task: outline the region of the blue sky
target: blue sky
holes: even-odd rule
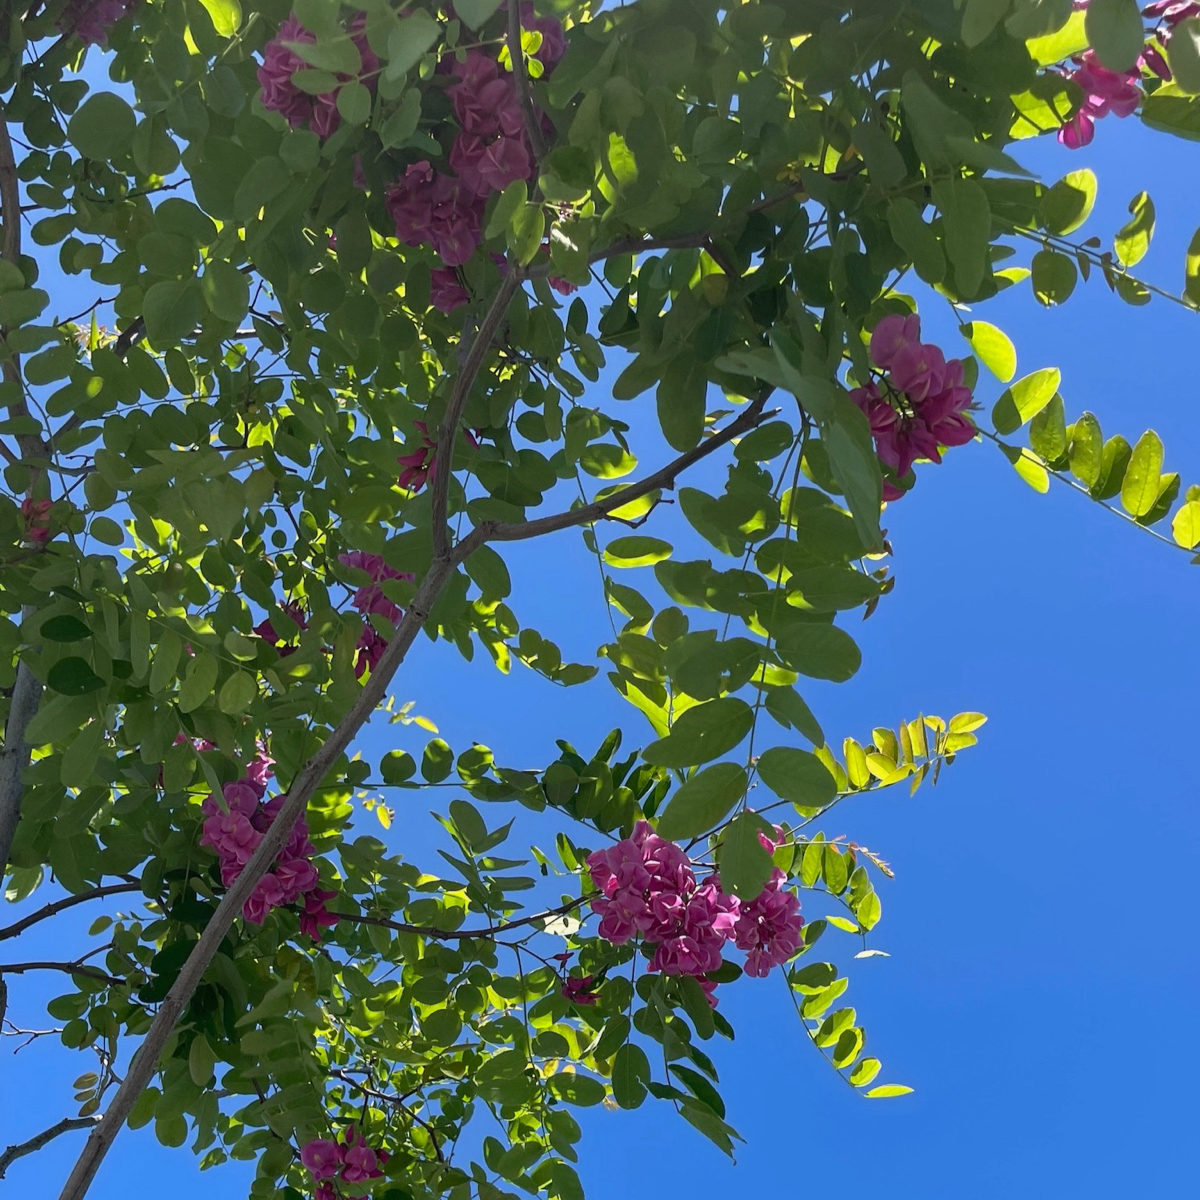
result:
[[[906,1099],[866,1102],[835,1077],[797,1026],[779,978],[725,988],[721,1007],[739,1031],[736,1043],[714,1048],[731,1121],[747,1139],[735,1167],[663,1104],[628,1113],[586,1110],[581,1173],[590,1195],[647,1196],[664,1188],[748,1193],[872,1186],[898,1197],[989,1200],[1185,1191],[1192,1178],[1193,1075],[1200,1064],[1200,971],[1195,950],[1193,869],[1200,847],[1200,810],[1193,799],[1198,567],[1060,484],[1037,496],[986,441],[950,451],[943,467],[922,466],[917,489],[886,512],[898,585],[870,621],[854,628],[865,664],[849,685],[813,687],[812,701],[833,741],[925,712],[977,709],[990,715],[979,745],[911,801],[903,788],[843,805],[820,826],[882,852],[898,876],[881,887],[885,915],[873,942],[891,955],[853,964],[851,995],[888,1077],[916,1087]],[[1168,467],[1200,482],[1194,355],[1198,317],[1160,300],[1133,310],[1095,278],[1058,311],[1039,308],[1024,284],[977,312],[1010,332],[1020,351],[1019,373],[1059,364],[1069,418],[1087,407],[1132,441],[1149,425],[1164,436]],[[591,748],[616,724],[644,743],[651,735],[602,679],[565,693],[518,669],[508,678],[422,639],[395,685],[458,748],[482,740],[510,763],[545,763],[558,736]],[[1083,235],[1112,236],[1134,191],[1147,187],[1159,208],[1159,235],[1138,273],[1174,291],[1181,287],[1184,249],[1194,229],[1198,149],[1111,117],[1099,124],[1094,146],[1072,154],[1052,144],[1019,147],[1018,157],[1049,178],[1087,164],[1100,174],[1100,201]],[[571,532],[549,543],[513,548],[514,610],[576,659],[589,662],[608,631],[594,563]],[[9,1038],[0,1048],[0,1145],[26,1137],[70,1111],[69,1081],[92,1065],[43,1041],[13,1054]],[[245,1194],[243,1167],[200,1175],[188,1150],[164,1151],[147,1130],[122,1133],[90,1196],[118,1200],[149,1186],[183,1200]],[[54,1196],[84,1136],[74,1133],[9,1170],[14,1195]],[[426,841],[431,793],[401,797],[389,843],[402,852]],[[10,979],[10,1017],[41,1025],[33,1001],[62,990],[46,975]],[[940,301],[925,303],[925,336],[963,353]],[[375,731],[363,746],[370,757],[420,739],[394,727]],[[1002,386],[985,380],[977,393],[986,414]],[[22,959],[50,952],[48,941],[21,944]],[[810,917],[825,913],[816,896],[804,906]]]

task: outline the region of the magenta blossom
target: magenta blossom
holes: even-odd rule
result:
[[[302,1164],[312,1173],[315,1180],[329,1179],[336,1175],[341,1164],[340,1146],[330,1139],[313,1139],[301,1148],[300,1156]]]
[[[133,6],[136,0],[71,0],[57,20],[56,27],[61,34],[67,35],[74,33],[86,45],[103,45],[107,43],[108,32]]]
[[[431,302],[441,313],[448,314],[468,303],[470,298],[468,291],[461,281],[458,273],[454,268],[435,268],[431,273]]]
[[[1115,72],[1100,63],[1093,50],[1089,49],[1082,54],[1074,57],[1075,68],[1068,72],[1067,77],[1076,83],[1085,94],[1079,111],[1059,130],[1058,140],[1069,148],[1076,149],[1090,143],[1094,135],[1094,124],[1097,119],[1110,114],[1123,118],[1136,110],[1143,96],[1140,85],[1141,75],[1140,64],[1128,72]]]
[[[594,989],[597,985],[595,975],[590,974],[585,976],[566,976],[561,989],[561,994],[567,999],[578,1006],[592,1006],[596,1004],[599,998]]]

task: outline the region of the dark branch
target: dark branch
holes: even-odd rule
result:
[[[22,963],[0,964],[0,976],[10,973],[20,974],[33,970],[53,970],[94,979],[112,986],[123,986],[126,981],[100,970],[77,962],[32,961]]]
[[[721,431],[643,480],[625,487],[607,498],[557,514],[520,523],[485,522],[476,527],[463,541],[457,551],[465,555],[487,542],[524,540],[559,530],[593,523],[607,517],[616,510],[661,489],[673,487],[678,476],[692,466],[735,438],[750,431],[774,413],[765,412],[765,405],[770,393],[769,389],[752,401],[745,411]]]
[[[512,921],[483,928],[450,931],[435,927],[414,925],[379,917],[330,910],[330,915],[339,919],[374,925],[426,937],[435,940],[448,940],[478,938],[483,939],[494,939],[496,935],[567,913],[587,902],[592,896],[587,895],[572,900],[561,906]]]
[[[521,107],[525,131],[536,161],[539,165],[546,156],[547,148],[542,133],[539,119],[533,100],[522,47],[522,30],[520,20],[520,0],[510,0],[508,7],[508,22],[507,41],[512,70]]]
[[[18,935],[31,926],[60,912],[85,902],[106,897],[111,895],[141,890],[141,884],[137,880],[125,883],[99,887],[83,893],[66,897],[49,904],[6,927],[0,929],[0,941],[7,940]]]
[[[0,1179],[4,1178],[7,1169],[15,1160],[33,1153],[64,1133],[93,1126],[100,1120],[100,1116],[96,1115],[91,1117],[65,1118],[24,1142],[10,1145],[0,1156]]]

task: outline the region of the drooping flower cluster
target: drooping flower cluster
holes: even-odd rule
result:
[[[292,14],[283,23],[276,38],[267,44],[263,52],[263,61],[257,72],[264,107],[282,114],[293,128],[307,127],[324,139],[330,137],[341,123],[336,99],[341,85],[356,79],[373,88],[380,68],[379,58],[369,46],[364,32],[365,16],[357,17],[350,27],[351,39],[359,54],[361,66],[357,76],[338,74],[339,88],[315,95],[306,94],[293,83],[292,74],[310,65],[284,43],[316,43],[316,37]]]
[[[647,821],[639,821],[630,836],[607,850],[594,852],[587,860],[592,880],[601,893],[590,904],[601,917],[598,933],[616,946],[638,937],[654,949],[648,969],[666,974],[696,976],[713,1004],[715,983],[702,977],[721,967],[723,943],[730,940],[748,953],[747,972],[764,976],[771,966],[781,964],[797,952],[802,923],[798,899],[783,887],[785,876],[777,868],[762,895],[744,904],[723,892],[716,873],[699,883],[691,860],[679,846],[656,835]],[[775,845],[763,837],[763,844],[772,850]],[[576,985],[582,991],[589,978]]]
[[[272,761],[261,748],[240,779],[222,787],[223,804],[211,793],[201,805],[206,817],[200,842],[219,855],[221,881],[227,888],[239,877],[286,801],[280,795],[263,804]],[[270,871],[263,875],[243,907],[244,919],[261,925],[272,908],[302,902],[304,907],[299,916],[301,931],[319,941],[321,928],[333,924],[336,919],[326,911],[325,903],[337,893],[318,887],[318,873],[310,858],[316,850],[308,840],[308,823],[302,818],[297,821]]]
[[[106,45],[109,29],[132,8],[137,0],[71,0],[57,19],[56,27],[61,34],[73,33],[86,45]]]
[[[344,565],[364,571],[371,580],[357,589],[352,602],[364,618],[358,644],[355,668],[358,677],[375,668],[387,647],[388,639],[376,629],[369,619],[370,614],[377,614],[395,625],[402,617],[402,609],[384,594],[381,585],[383,581],[391,579],[412,580],[411,574],[398,571],[386,564],[381,556],[361,551],[339,554],[339,561]]]
[[[334,1200],[333,1179],[338,1178],[347,1183],[358,1183],[383,1176],[381,1165],[387,1162],[390,1156],[386,1151],[371,1149],[355,1125],[350,1125],[342,1134],[339,1140],[325,1139],[314,1139],[305,1144],[300,1151],[301,1162],[310,1171],[316,1184],[315,1200]]]
[[[271,644],[282,657],[292,654],[298,647],[286,642],[275,629],[270,619],[266,618],[253,627],[253,632]],[[290,601],[282,605],[282,611],[302,630],[307,629],[307,620],[302,606],[298,602]]]
[[[1064,124],[1057,135],[1059,142],[1071,149],[1077,149],[1090,143],[1094,136],[1094,123],[1098,118],[1111,114],[1121,117],[1127,116],[1136,110],[1143,96],[1140,84],[1142,58],[1131,70],[1124,72],[1113,71],[1101,64],[1093,50],[1090,49],[1072,59],[1076,66],[1066,75],[1080,87],[1084,95],[1082,105],[1072,118]]]
[[[437,306],[447,312],[466,300],[466,293],[451,286],[457,279],[446,270],[466,264],[482,239],[482,219],[488,197],[517,179],[534,180],[537,166],[527,133],[514,75],[504,69],[495,55],[474,47],[449,68],[456,81],[447,90],[459,128],[449,155],[450,173],[436,170],[427,159],[413,164],[387,195],[387,203],[400,240],[413,247],[430,244],[443,262],[434,281]],[[522,4],[521,19],[524,28],[543,34],[536,56],[546,74],[566,52],[562,25],[553,17],[536,17],[531,4]]]
[[[416,420],[414,424],[422,439],[416,449],[405,455],[398,456],[397,460],[402,469],[398,479],[399,486],[418,492],[423,488],[435,467],[438,450],[438,443],[430,434],[426,422]],[[468,443],[473,447],[478,447],[479,443],[476,433],[466,429],[464,435]]]
[[[964,365],[961,359],[946,360],[939,347],[921,342],[919,316],[890,314],[877,324],[870,337],[869,356],[876,367],[889,373],[878,382],[872,381],[851,391],[850,397],[868,418],[880,461],[892,470],[897,481],[904,478],[918,457],[941,463],[941,448],[962,445],[974,438],[976,429],[965,413],[973,395],[963,383]],[[894,481],[884,479],[884,499],[896,499],[907,490]]]
[[[20,508],[25,525],[24,540],[37,547],[43,546],[54,535],[50,525],[50,514],[53,508],[53,500],[35,500],[27,498],[22,500]]]

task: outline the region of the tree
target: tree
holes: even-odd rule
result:
[[[1181,491],[1155,433],[1105,439],[1091,413],[1067,415],[1054,368],[1016,379],[1013,344],[992,323],[959,317],[975,356],[957,359],[923,338],[912,290],[976,305],[1025,278],[1003,262],[1014,241],[1035,241],[1031,286],[1041,304],[1060,303],[1091,269],[1131,304],[1150,292],[1131,272],[1153,233],[1153,205],[1140,198],[1111,255],[1072,237],[1089,214],[1096,181],[1084,170],[1046,187],[1008,153],[1019,138],[1055,133],[1069,152],[1111,114],[1196,136],[1200,6],[1111,0],[930,0],[735,6],[650,0],[622,7],[306,3],[244,14],[235,0],[100,1],[11,10],[0,129],[5,525],[0,853],[15,902],[53,879],[57,893],[0,930],[0,941],[39,935],[58,914],[100,901],[94,957],[0,964],[0,1009],[9,975],[59,970],[71,988],[48,1006],[67,1048],[101,1048],[101,1070],[80,1078],[80,1111],[4,1153],[0,1167],[81,1125],[94,1125],[62,1196],[79,1200],[126,1119],[219,1160],[258,1155],[257,1194],[481,1197],[579,1195],[572,1105],[664,1099],[721,1148],[733,1147],[704,1040],[731,1032],[717,999],[742,976],[786,972],[803,1028],[852,1085],[881,1098],[908,1089],[880,1082],[839,969],[814,952],[827,924],[801,921],[799,892],[829,892],[862,942],[881,916],[878,856],[818,832],[828,808],[856,792],[930,779],[973,742],[983,716],[923,717],[834,748],[803,696],[802,679],[850,680],[861,658],[842,615],[884,604],[890,581],[881,515],[951,450],[991,438],[1035,488],[1062,477],[1188,552],[1200,544],[1200,490]],[[573,687],[594,677],[513,613],[503,546],[573,531],[595,551],[620,627],[602,650],[611,684],[650,722],[651,739],[631,751],[616,732],[533,770],[507,766],[483,745],[352,756],[418,634]],[[453,848],[429,875],[353,827],[354,797],[366,789],[431,787],[455,779],[444,821]],[[556,845],[527,877],[492,803],[532,810]],[[670,500],[707,550],[686,560],[662,537]],[[77,275],[86,306],[67,317],[38,278]],[[612,359],[614,402],[655,394],[657,422],[607,403],[596,381]],[[981,368],[1008,385],[986,420],[972,403]],[[1188,255],[1184,302],[1200,303],[1200,242]],[[108,54],[111,87],[73,75]],[[476,1131],[490,1110],[504,1134]]]

